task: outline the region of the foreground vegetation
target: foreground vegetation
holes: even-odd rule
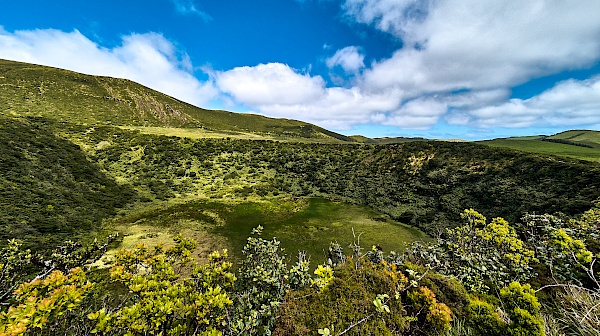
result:
[[[599,244],[600,204],[576,218],[561,218],[550,215],[528,215],[514,227],[500,217],[490,221],[474,210],[465,210],[462,215],[465,224],[448,231],[432,244],[415,244],[405,252],[384,254],[378,246],[364,250],[357,236],[351,245],[351,253],[347,256],[338,243],[330,243],[326,260],[311,273],[305,253],[299,253],[297,261],[287,266],[288,259],[276,238],[269,240],[262,238],[262,226],[254,228],[243,249],[243,258],[237,272],[232,272],[227,251],[211,253],[207,263],[197,264],[191,252],[198,246],[194,240],[177,236],[173,247],[137,245],[133,250],[122,250],[117,253],[109,273],[86,266],[106,245],[69,250],[66,245],[56,251],[33,281],[22,283],[27,277],[26,269],[31,266],[31,254],[13,240],[0,252],[3,261],[0,265],[2,310],[0,314],[0,335],[121,335],[316,335],[550,335],[593,334],[598,331],[597,311],[600,300],[600,284],[596,278],[598,251],[593,252],[587,247]]]

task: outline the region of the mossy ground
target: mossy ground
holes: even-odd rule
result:
[[[413,241],[430,239],[426,234],[412,227],[387,219],[379,213],[365,206],[333,201],[321,198],[274,198],[269,200],[253,201],[239,200],[217,201],[199,200],[182,203],[168,202],[152,204],[146,207],[123,212],[108,226],[126,236],[118,248],[131,248],[140,242],[150,246],[171,241],[173,236],[179,232],[200,242],[199,255],[201,259],[212,250],[227,248],[233,252],[233,260],[239,260],[243,247],[253,228],[259,225],[264,227],[263,237],[267,239],[278,237],[291,262],[299,250],[306,251],[315,265],[324,261],[324,252],[332,241],[336,241],[346,248],[354,241],[353,231],[363,247],[368,248],[375,244],[379,244],[387,251],[400,251]],[[115,253],[109,250],[108,256]]]

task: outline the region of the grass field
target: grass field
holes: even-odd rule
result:
[[[306,138],[291,136],[268,135],[244,132],[230,131],[215,131],[199,128],[155,127],[131,126],[122,126],[121,129],[135,130],[145,134],[157,135],[174,136],[182,138],[200,139],[205,138],[220,139],[224,139],[228,138],[232,139],[253,140],[266,140],[288,142],[313,143],[334,144],[349,143],[348,141],[344,141],[333,137],[310,138]]]
[[[239,201],[241,202],[193,201],[179,204],[167,203],[125,212],[114,221],[110,226],[125,235],[120,248],[131,248],[140,243],[155,245],[159,243],[170,243],[174,235],[180,233],[200,241],[199,256],[202,260],[211,250],[227,248],[232,251],[233,260],[239,260],[242,249],[253,228],[261,224],[264,228],[263,237],[268,240],[276,236],[280,241],[291,261],[299,250],[304,250],[311,258],[313,267],[324,260],[324,252],[332,241],[337,241],[350,253],[348,247],[354,239],[352,229],[360,240],[361,246],[368,250],[374,244],[380,244],[386,252],[393,250],[400,251],[412,242],[420,240],[431,240],[426,234],[412,227],[388,219],[370,208],[364,206],[332,201],[320,198],[300,198],[298,199],[274,199],[257,202]],[[115,254],[113,249],[108,255]]]
[[[513,139],[498,139],[483,141],[481,143],[494,147],[510,148],[527,152],[551,155],[555,155],[583,160],[595,162],[600,162],[600,148],[590,148],[567,144],[549,142],[540,140],[535,138],[531,139],[511,138]]]
[[[571,143],[580,144],[594,148],[600,148],[600,131],[580,130],[572,130],[559,133],[548,137],[548,139],[555,140],[565,140]]]

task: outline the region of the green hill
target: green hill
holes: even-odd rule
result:
[[[416,226],[430,233],[460,222],[459,214],[465,208],[476,208],[491,217],[502,216],[513,222],[526,212],[557,211],[575,215],[588,208],[591,201],[599,197],[598,166],[572,160],[488,147],[473,143],[430,141],[419,138],[386,138],[346,137],[303,122],[220,111],[203,110],[126,80],[85,75],[58,69],[0,60],[0,109],[2,156],[2,238],[22,237],[35,244],[86,234],[116,223],[127,228],[142,224],[137,221],[125,222],[113,216],[120,210],[127,219],[133,213],[153,213],[158,208],[178,209],[181,204],[212,200],[231,210],[241,203],[256,202],[262,206],[274,200],[294,203],[297,198],[314,197],[369,206],[391,220]],[[556,154],[561,146],[591,159],[599,149],[531,139],[525,140],[496,140],[483,143],[523,149],[531,145],[530,152]],[[200,223],[184,216],[168,232],[197,225],[196,231],[208,234],[213,242],[233,239],[208,223]],[[568,135],[570,141],[591,141],[592,135]],[[216,138],[201,132],[219,134]],[[406,237],[397,237],[399,243]]]
[[[303,122],[196,108],[132,82],[0,60],[0,334],[48,335],[128,334],[293,335],[332,334],[363,335],[540,335],[551,322],[577,326],[600,305],[595,273],[600,246],[597,233],[600,203],[588,212],[594,201],[600,200],[600,164],[572,158],[600,161],[597,131],[571,131],[555,135],[500,139],[480,143],[403,138],[346,137]],[[92,266],[83,261],[95,248],[83,248],[71,254],[65,240],[84,242],[116,230],[120,238]],[[536,294],[536,289],[555,287],[558,279],[570,281],[589,295],[583,299],[547,291]],[[234,276],[222,255],[212,254],[210,263],[194,268],[187,260],[191,255],[207,262],[212,251],[228,249],[238,271]],[[18,239],[37,256],[32,258],[7,239]],[[64,276],[47,268],[69,270],[73,266],[85,266]],[[17,285],[39,274],[36,281],[17,289]],[[247,238],[260,225],[263,237]],[[578,330],[554,325],[555,331]],[[136,249],[132,252],[117,252],[117,248]],[[294,266],[296,254],[304,257]],[[599,330],[592,326],[585,335]]]
[[[5,60],[0,60],[0,112],[8,115],[19,116],[41,116],[65,122],[90,125],[102,125],[156,127],[177,127],[241,133],[247,132],[266,136],[286,138],[303,138],[354,142],[353,139],[308,123],[285,119],[277,119],[256,115],[204,109],[188,104],[128,80],[115,78],[86,75],[66,70]]]
[[[571,130],[563,132],[544,138],[545,141],[557,142],[561,143],[583,146],[581,147],[596,148],[600,148],[600,131],[584,130]]]
[[[509,148],[526,152],[560,156],[595,162],[600,162],[600,132],[591,130],[583,131],[572,130],[560,133],[550,136],[545,136],[541,135],[537,136],[517,137],[488,140],[479,142],[480,143],[494,147]]]

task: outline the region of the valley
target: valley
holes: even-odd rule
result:
[[[595,253],[599,253],[600,137],[596,131],[570,131],[550,136],[497,139],[482,142],[436,141],[421,138],[351,138],[301,121],[199,109],[124,79],[88,76],[54,68],[0,60],[0,280],[13,287],[0,287],[4,305],[26,304],[11,296],[19,282],[30,280],[38,273],[62,270],[66,274],[74,266],[81,266],[100,290],[89,295],[93,304],[58,318],[61,330],[69,318],[86,320],[84,335],[104,316],[100,308],[137,304],[130,294],[164,287],[181,301],[201,292],[215,296],[185,311],[204,311],[219,317],[207,322],[211,327],[225,325],[226,315],[285,336],[294,330],[309,334],[329,324],[330,315],[338,329],[360,308],[372,320],[356,328],[356,334],[379,335],[389,327],[439,336],[456,319],[479,329],[477,320],[498,323],[498,336],[508,328],[540,331],[540,308],[525,307],[529,324],[491,318],[511,294],[538,302],[529,284],[540,288],[551,283],[555,270],[562,280],[594,286],[584,274],[594,274]],[[224,298],[214,293],[228,290],[237,302],[197,308]],[[211,290],[176,287],[192,282],[194,286],[213,286]],[[231,323],[228,327],[241,333],[249,329]],[[395,312],[394,317],[383,314],[384,305]],[[101,243],[117,232],[119,236],[105,245]],[[423,306],[439,315],[424,315]],[[202,266],[189,266],[191,256]],[[127,322],[116,335],[129,329]]]

